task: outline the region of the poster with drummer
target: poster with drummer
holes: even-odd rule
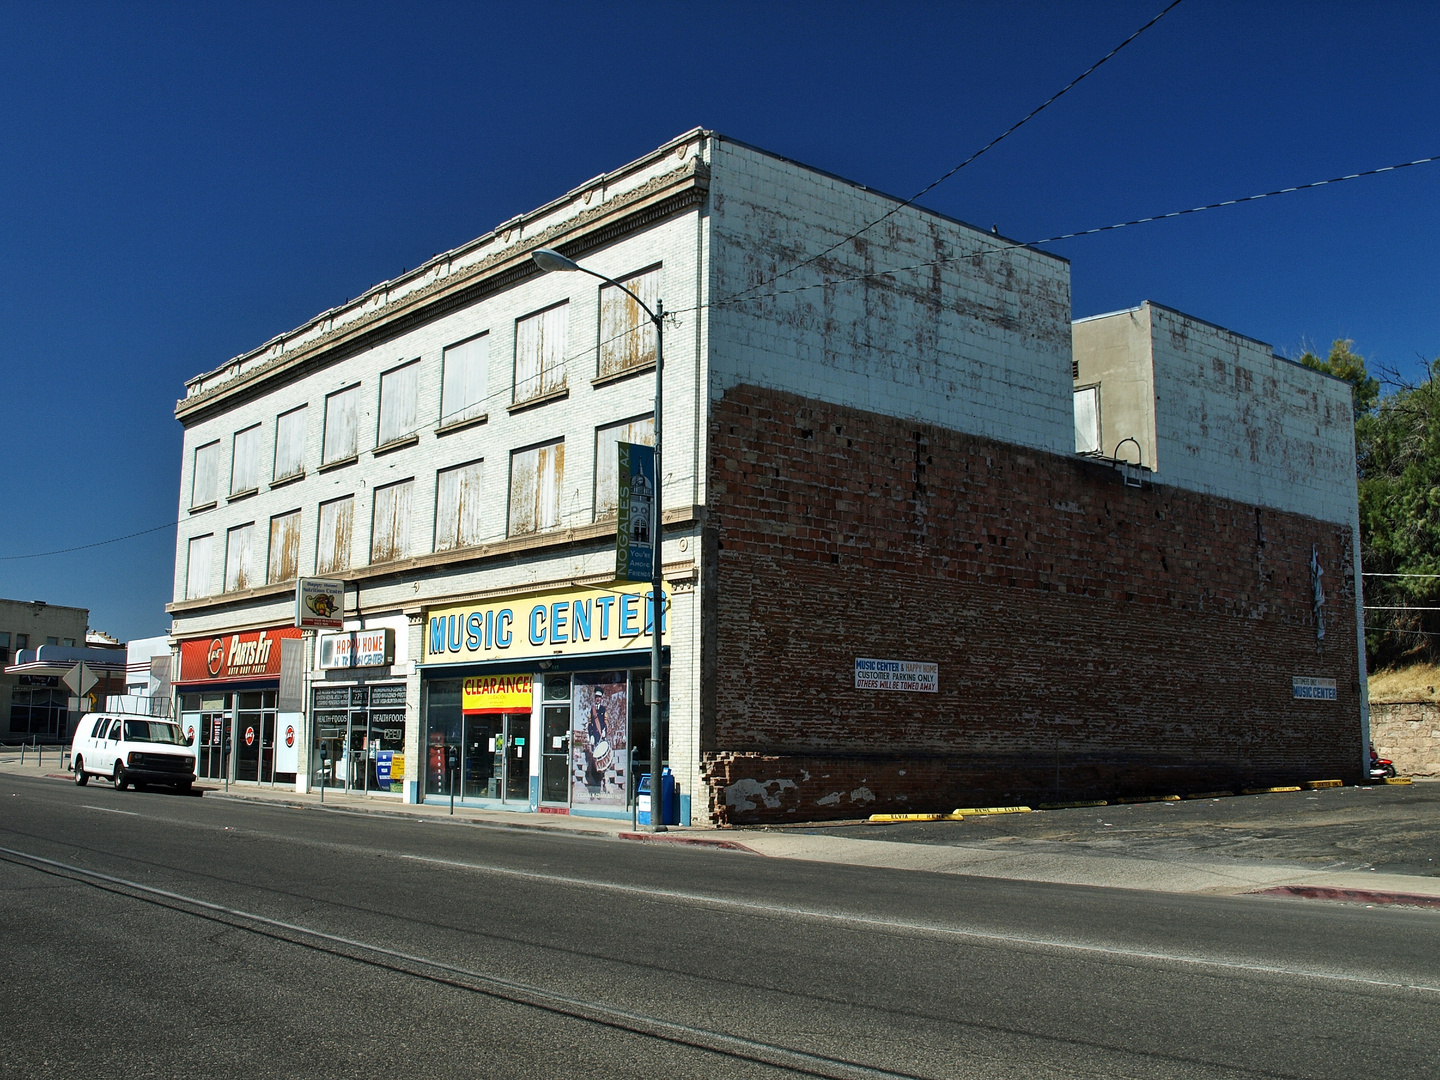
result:
[[[627,795],[627,729],[628,717],[627,680],[624,672],[580,674],[575,677],[572,713],[572,806],[624,809]]]

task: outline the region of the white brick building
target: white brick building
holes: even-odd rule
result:
[[[707,790],[707,757],[726,750],[723,680],[740,677],[722,663],[719,504],[733,491],[731,454],[718,407],[741,387],[945,429],[1054,457],[1075,458],[1068,263],[927,211],[903,207],[861,239],[830,247],[896,207],[895,199],[698,129],[189,382],[176,414],[185,427],[172,634],[183,643],[175,680],[183,720],[199,732],[204,775],[309,787],[322,782],[417,800],[449,793],[452,763],[460,797],[531,809],[625,815],[628,749],[648,750],[648,717],[631,674],[649,665],[644,586],[613,587],[615,443],[651,441],[654,333],[620,294],[585,275],[538,273],[529,253],[549,246],[665,305],[664,478],[669,763],[678,779],[682,821],[704,819],[725,796]],[[1164,412],[1159,445],[1175,447],[1174,484],[1331,519],[1355,498],[1334,488],[1346,462],[1324,456],[1314,499],[1233,469],[1193,411]],[[346,631],[369,637],[292,646],[295,577],[344,578]],[[816,522],[778,503],[762,522],[727,513],[726,528],[803,532]],[[1342,401],[1344,388],[1316,377],[1306,392]],[[1294,403],[1276,401],[1274,425],[1288,424]],[[370,645],[365,667],[335,666]],[[1296,429],[1297,446],[1335,440]]]

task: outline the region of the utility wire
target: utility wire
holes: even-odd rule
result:
[[[97,542],[57,550],[19,555],[12,555],[0,556],[0,561],[11,561],[45,557],[89,549],[123,541],[136,537],[175,527],[179,522],[173,521],[149,529]]]
[[[909,272],[1068,239],[1091,235],[1135,225],[1154,222],[1367,177],[1440,160],[1440,154],[1406,162],[1248,196],[1225,200],[1196,207],[1063,234],[1028,242],[1012,242],[980,249],[974,252],[921,262],[902,267],[834,279],[753,296],[735,295],[726,299],[679,309],[667,310],[667,318],[711,308],[744,303],[844,284],[895,276]],[[0,562],[46,557],[107,545],[176,526],[180,522],[171,522],[150,529],[85,545],[23,555],[0,556]],[[567,362],[582,359],[606,344],[644,328],[633,327],[565,358]],[[513,391],[513,387],[505,387],[468,406],[496,400]],[[1419,577],[1440,577],[1440,575],[1405,575]]]
[[[860,237],[906,207],[912,204],[987,152],[1038,115],[1112,58],[1177,6],[1182,0],[1173,0],[1163,10],[1044,102],[985,145],[908,199],[898,203],[880,217],[833,244],[829,248],[764,281],[748,287],[725,299],[732,300],[758,288],[763,288],[823,258],[840,247]]]

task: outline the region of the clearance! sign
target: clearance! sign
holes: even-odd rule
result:
[[[428,664],[466,663],[626,651],[641,653],[650,648],[653,617],[650,586],[644,583],[608,589],[584,588],[428,610],[424,640],[424,662]],[[667,612],[670,590],[663,592],[661,636],[671,633]]]
[[[519,712],[528,713],[531,708],[533,684],[533,677],[527,673],[522,675],[484,676],[464,679],[462,687],[462,710],[464,714],[510,713]]]

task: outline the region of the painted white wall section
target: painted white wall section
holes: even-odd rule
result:
[[[736,384],[758,385],[1068,455],[1074,448],[1071,379],[1069,264],[1064,260],[913,207],[905,207],[880,225],[795,273],[753,290],[760,298],[730,305],[725,301],[811,257],[895,208],[895,200],[791,162],[718,137],[711,139],[711,393],[717,397]],[[945,260],[885,277],[847,278]],[[1000,252],[965,258],[998,247]]]
[[[1351,527],[1356,516],[1357,494],[1351,388],[1345,383],[1276,356],[1270,346],[1157,305],[1147,303],[1152,330],[1159,471],[1157,481],[1254,505],[1302,514]]]

